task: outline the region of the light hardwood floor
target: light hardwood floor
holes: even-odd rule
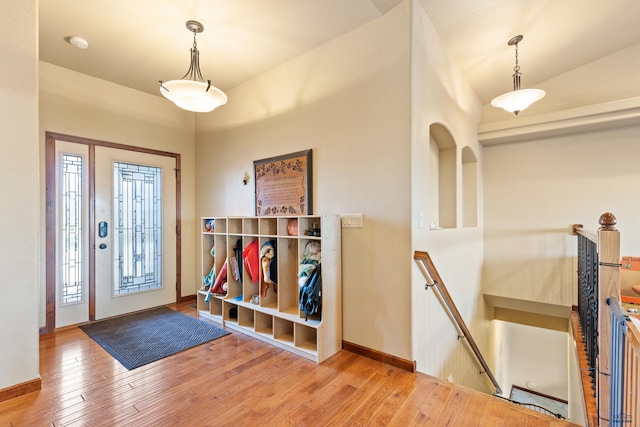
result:
[[[40,350],[42,390],[0,403],[0,426],[285,426],[377,426],[486,426],[549,427],[574,425],[517,406],[493,397],[421,374],[414,374],[343,350],[320,365],[234,331],[227,336],[133,370],[128,371],[78,328],[73,327],[40,337]],[[185,303],[171,307],[192,316],[197,316],[196,310]]]

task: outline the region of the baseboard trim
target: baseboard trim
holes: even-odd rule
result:
[[[197,300],[197,296],[194,294],[190,294],[192,295],[182,296],[181,296],[179,301],[177,301],[177,305],[178,304],[185,302],[188,302]]]
[[[41,390],[41,380],[42,379],[38,378],[33,380],[28,381],[0,390],[0,402],[15,398],[25,394]]]
[[[342,347],[343,349],[387,364],[415,373],[416,371],[415,361],[406,360],[392,355],[375,350],[356,344],[345,341],[342,341]]]

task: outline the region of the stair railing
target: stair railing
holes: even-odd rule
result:
[[[435,289],[444,305],[445,310],[454,323],[454,325],[458,331],[460,339],[465,339],[483,370],[480,374],[485,373],[495,388],[495,394],[500,395],[502,391],[496,379],[479,349],[457,308],[436,268],[428,253],[423,251],[414,251],[414,259],[421,262],[426,271],[427,282],[424,287],[427,291],[430,287]]]
[[[620,301],[620,233],[616,227],[617,220],[613,214],[606,212],[599,217],[600,227],[596,233],[589,232],[580,224],[573,225],[573,234],[578,236],[578,306],[581,337],[587,352],[588,365],[587,370],[593,374],[592,379],[597,414],[592,414],[590,400],[585,386],[585,403],[589,426],[611,427],[621,425],[626,416],[617,410],[624,404],[624,393],[612,389],[612,374],[617,378],[613,380],[624,380],[624,359],[617,360],[612,348],[616,349],[613,333],[616,322],[612,322],[612,308],[619,307]],[[618,388],[618,383],[613,383]]]

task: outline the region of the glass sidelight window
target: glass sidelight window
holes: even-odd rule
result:
[[[61,219],[60,223],[61,231],[61,258],[62,262],[61,269],[61,305],[75,304],[83,301],[84,297],[83,292],[83,225],[84,221],[83,212],[83,158],[77,155],[69,154],[63,154],[61,159],[62,163],[61,190],[62,194],[61,201]]]

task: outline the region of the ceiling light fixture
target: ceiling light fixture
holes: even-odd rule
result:
[[[162,95],[173,102],[179,107],[186,110],[196,112],[209,112],[222,105],[226,104],[227,100],[226,94],[219,89],[211,85],[211,80],[204,80],[201,73],[199,63],[199,52],[197,48],[196,37],[196,33],[201,33],[204,29],[203,25],[196,21],[191,20],[186,22],[186,28],[194,33],[193,46],[190,50],[190,65],[188,71],[181,79],[168,81],[164,82],[160,80],[160,91]]]
[[[522,34],[512,37],[508,42],[509,46],[515,46],[515,64],[513,78],[513,82],[514,88],[512,92],[508,92],[497,97],[491,101],[491,105],[516,114],[525,109],[535,102],[543,98],[546,94],[545,90],[537,89],[520,89],[521,77],[520,68],[518,64],[518,44],[523,38]]]

